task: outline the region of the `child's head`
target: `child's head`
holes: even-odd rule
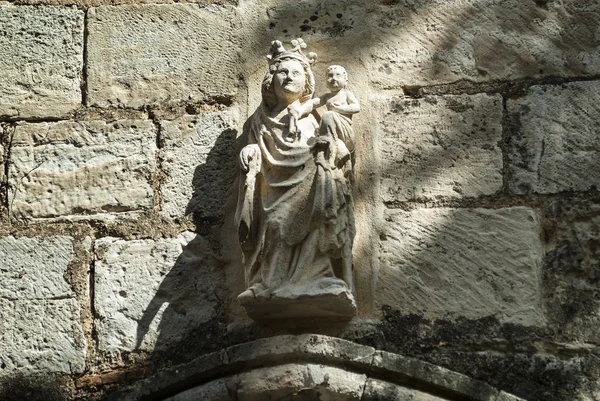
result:
[[[348,81],[347,74],[345,68],[339,65],[332,65],[327,68],[326,74],[327,84],[328,89],[332,91],[338,91],[346,86]]]

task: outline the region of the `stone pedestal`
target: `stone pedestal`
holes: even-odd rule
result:
[[[273,296],[267,299],[256,298],[240,299],[240,302],[245,309],[249,317],[255,320],[264,320],[296,318],[326,317],[345,318],[349,319],[356,314],[356,304],[352,293],[346,289],[340,289],[339,291],[319,294],[301,295],[290,297]]]

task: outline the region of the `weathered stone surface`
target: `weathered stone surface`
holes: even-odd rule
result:
[[[221,401],[230,400],[231,398],[228,391],[227,384],[225,379],[217,379],[202,385],[183,392],[174,396],[164,400],[165,401],[196,401],[200,400],[205,401]]]
[[[195,212],[198,218],[213,219],[222,216],[227,191],[231,189],[238,165],[235,141],[237,135],[238,113],[232,109],[224,112],[199,115],[187,115],[174,121],[161,121],[161,139],[163,146],[159,154],[165,178],[161,183],[160,192],[162,202],[161,211],[167,217],[180,217]]]
[[[545,324],[541,303],[541,268],[543,251],[540,239],[538,219],[532,209],[516,207],[495,210],[477,209],[420,209],[409,212],[398,210],[388,210],[385,214],[385,236],[381,244],[381,265],[375,297],[378,304],[386,304],[410,313],[420,314],[428,318],[452,318],[460,316],[473,319],[493,315],[501,322],[520,324],[526,326]]]
[[[11,151],[10,186],[10,208],[12,216],[22,218],[42,218],[81,214],[88,215],[99,213],[130,211],[150,208],[153,204],[153,190],[150,182],[155,166],[156,130],[151,121],[139,120],[123,120],[110,123],[100,121],[21,124],[17,127]]]
[[[257,369],[247,372],[241,373],[231,381],[234,385],[232,386],[239,401],[288,400],[310,400],[329,399],[360,400],[366,379],[366,374],[359,374],[335,367],[313,364],[292,363],[276,366]]]
[[[7,376],[19,371],[29,372],[34,371],[49,373],[62,373],[73,374],[82,373],[85,367],[85,340],[79,320],[80,314],[79,305],[75,299],[48,300],[29,301],[25,300],[11,300],[0,298],[0,376]]]
[[[96,241],[95,288],[95,304],[97,316],[98,344],[100,350],[109,352],[120,351],[164,349],[174,345],[191,331],[214,317],[217,300],[215,293],[223,279],[206,240],[190,232],[185,232],[175,239],[126,241],[113,238],[102,238]]]
[[[514,100],[508,100],[507,106],[512,122],[508,153],[509,165],[509,187],[512,192],[520,194],[531,193],[555,193],[563,191],[586,191],[593,187],[600,188],[600,80],[591,82],[577,82],[554,86],[532,86],[524,97]]]
[[[14,6],[0,6],[0,68],[2,75],[0,82],[0,116],[24,118],[35,117],[60,117],[68,114],[81,105],[80,77],[83,64],[83,39],[84,13],[74,8]]]
[[[4,166],[5,161],[4,152],[5,154],[4,148],[1,143],[0,145],[0,184],[4,183],[5,177],[5,164]]]
[[[338,400],[381,400],[414,399],[432,401],[443,400],[447,398],[477,401],[498,401],[519,400],[484,383],[442,367],[411,358],[374,349],[348,341],[321,335],[286,335],[267,338],[230,347],[215,353],[204,355],[186,364],[166,368],[154,376],[140,381],[109,396],[106,400],[123,401],[139,401],[171,396],[167,401],[208,400],[240,400],[251,401],[276,400],[299,401]],[[385,378],[386,382],[368,379],[373,376]]]
[[[238,363],[247,364],[255,360],[267,357],[275,361],[280,361],[284,359],[289,359],[291,355],[297,359],[303,356],[311,354],[318,355],[323,359],[334,360],[343,360],[346,365],[358,364],[359,365],[370,366],[375,350],[371,347],[358,345],[349,341],[321,335],[307,334],[300,335],[285,335],[258,340],[250,343],[237,345],[228,349],[227,354],[228,362],[234,364]]]
[[[87,63],[88,93],[87,104],[91,106],[121,106],[137,108],[151,103],[230,99],[236,92],[237,79],[236,64],[237,52],[232,44],[235,18],[231,8],[211,5],[203,8],[189,4],[153,5],[106,7],[93,8],[88,12],[89,34]]]
[[[428,85],[454,82],[460,80],[483,81],[517,79],[525,77],[563,76],[570,77],[596,75],[600,73],[600,27],[597,22],[600,18],[600,6],[596,1],[583,4],[577,0],[558,1],[536,1],[500,0],[492,2],[477,0],[429,0],[416,2],[407,0],[396,1],[386,1],[387,5],[379,5],[369,15],[373,41],[365,50],[370,55],[371,63],[370,73],[372,81],[385,87],[395,87],[403,85]]]
[[[502,188],[502,152],[498,145],[501,138],[502,100],[500,95],[480,95],[434,96],[417,99],[405,99],[396,97],[378,102],[379,135],[382,160],[382,197],[385,202],[392,202],[435,197],[474,197],[493,194]]]
[[[285,46],[290,46],[290,41],[302,37],[307,44],[306,52],[316,52],[318,57],[312,69],[316,79],[316,95],[328,92],[325,83],[326,68],[333,64],[341,64],[348,70],[350,86],[361,102],[366,100],[361,93],[366,93],[368,79],[362,59],[362,44],[369,43],[370,31],[366,18],[371,1],[357,0],[329,0],[325,2],[310,0],[300,0],[292,2],[284,2],[277,0],[264,0],[259,2],[250,1],[239,3],[238,14],[242,21],[242,36],[244,40],[244,51],[239,55],[244,67],[240,72],[244,74],[250,88],[248,110],[251,114],[259,106],[261,99],[259,89],[262,81],[266,64],[264,56],[271,40],[281,40]]]
[[[442,401],[446,400],[420,391],[399,386],[397,384],[369,378],[366,384],[363,396],[360,401],[377,401],[400,400],[438,401]]]
[[[471,400],[484,401],[495,400],[498,393],[496,389],[482,382],[475,381],[469,377],[432,364],[426,363],[422,361],[383,351],[379,351],[374,355],[373,366],[375,367],[384,368],[389,371],[398,373],[405,376],[410,380],[415,380],[422,383],[426,383],[433,388],[437,387],[449,392],[460,394]],[[433,396],[432,401],[439,400]]]
[[[0,239],[0,278],[1,282],[0,289],[0,298],[15,300],[62,298],[74,296],[72,289],[64,278],[69,263],[74,256],[73,239],[69,237],[58,236],[45,239],[4,237]]]
[[[80,310],[73,291],[65,279],[69,263],[74,256],[73,239],[69,237],[58,236],[44,239],[4,237],[0,239],[0,376],[7,376],[20,371],[26,372],[63,373],[81,373],[85,366],[85,341],[80,321]]]
[[[600,343],[600,304],[598,280],[600,273],[600,201],[576,201],[566,198],[553,202],[546,215],[547,232],[550,239],[546,258],[549,262],[545,272],[546,302],[547,313],[553,317],[553,324],[558,328],[557,339],[566,347],[578,348]]]
[[[36,5],[40,5],[47,4],[45,5],[76,6],[80,8],[96,7],[108,4],[105,0],[19,0],[19,4]],[[181,3],[194,3],[202,5],[217,3],[215,4],[229,4],[236,5],[238,0],[180,0]],[[133,0],[111,0],[109,4],[113,6],[119,5],[144,3],[147,1]],[[153,0],[152,4],[172,4],[176,1],[170,0]],[[13,1],[15,0],[8,0]]]

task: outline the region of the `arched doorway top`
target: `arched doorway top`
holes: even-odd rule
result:
[[[419,360],[357,344],[349,341],[322,335],[304,334],[271,337],[229,347],[220,351],[202,356],[186,364],[173,367],[110,395],[108,401],[256,401],[279,400],[283,401],[340,400],[374,401],[379,400],[464,401],[517,401],[521,399],[461,374]]]

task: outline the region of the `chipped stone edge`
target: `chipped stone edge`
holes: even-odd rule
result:
[[[291,363],[313,363],[344,368],[354,372],[367,375],[362,389],[364,393],[368,381],[372,379],[382,380],[393,385],[405,386],[451,399],[458,397],[475,401],[524,401],[524,400],[464,375],[420,360],[384,351],[378,351],[371,347],[328,336],[312,334],[286,335],[271,337],[229,347],[220,351],[204,355],[188,363],[170,368],[107,396],[105,401],[159,401],[176,394],[202,385],[219,378],[225,378],[262,367],[275,366]]]

